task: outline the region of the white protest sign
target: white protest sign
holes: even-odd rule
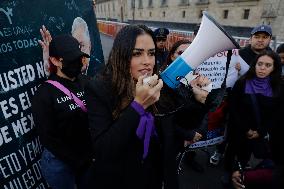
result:
[[[215,89],[220,88],[225,76],[226,71],[227,51],[223,52],[218,53],[212,57],[211,57],[205,61],[200,65],[197,67],[196,72],[197,72],[209,78],[211,81],[213,85],[213,89]],[[238,49],[233,49],[227,77],[226,84],[227,87],[233,87],[234,84],[239,77],[239,76],[244,74],[245,73],[246,73],[249,68],[248,64],[239,56]],[[239,74],[235,67],[237,63],[240,63],[241,67]]]

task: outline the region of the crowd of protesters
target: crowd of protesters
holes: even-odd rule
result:
[[[40,86],[33,100],[32,108],[37,130],[44,149],[41,160],[41,167],[44,178],[53,189],[90,189],[132,188],[141,189],[179,189],[177,156],[184,147],[206,139],[207,135],[207,128],[212,121],[209,116],[213,105],[209,92],[202,89],[211,83],[209,78],[199,74],[187,85],[181,84],[177,90],[170,89],[157,75],[169,66],[192,43],[186,40],[178,41],[168,51],[165,47],[169,30],[163,27],[153,31],[144,25],[129,25],[122,28],[117,34],[105,68],[92,79],[84,75],[88,68],[90,53],[90,45],[85,51],[83,41],[76,35],[60,35],[53,38],[45,27],[41,29],[43,39],[40,43],[43,49],[43,58],[50,74],[47,81]],[[249,70],[237,63],[233,68],[239,77],[226,95],[227,106],[222,115],[227,117],[219,124],[226,125],[226,140],[222,152],[216,152],[212,162],[216,165],[224,154],[224,170],[233,188],[283,188],[283,154],[279,151],[283,130],[281,126],[281,109],[284,104],[283,74],[284,66],[284,44],[280,45],[276,52],[269,48],[273,30],[267,25],[255,26],[251,33],[250,45],[238,51],[240,56],[249,66]],[[202,172],[203,168],[194,163],[194,153],[189,153],[186,158],[195,170]],[[242,70],[244,74],[238,74]]]

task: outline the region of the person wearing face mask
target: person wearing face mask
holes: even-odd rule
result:
[[[78,40],[79,44],[80,42],[81,51],[91,56],[89,58],[85,57],[83,59],[83,65],[81,70],[82,74],[87,75],[91,77],[98,72],[103,69],[104,65],[102,62],[93,55],[92,54],[92,50],[91,37],[89,31],[88,26],[84,19],[80,17],[76,17],[73,22],[71,31],[71,35]],[[49,76],[50,72],[56,70],[55,67],[51,65],[48,59],[49,59],[49,43],[51,42],[52,38],[51,34],[47,28],[43,25],[40,31],[42,38],[42,39],[38,41],[41,46],[43,50],[43,59],[45,71],[46,75]]]
[[[51,73],[47,81],[40,85],[32,100],[32,111],[35,123],[39,136],[40,141],[44,148],[41,159],[41,170],[44,177],[48,184],[54,189],[74,189],[75,185],[79,189],[84,189],[92,187],[87,181],[91,174],[88,170],[92,163],[93,152],[92,152],[90,135],[89,131],[84,93],[84,87],[87,81],[83,77],[79,77],[83,64],[82,60],[85,56],[88,59],[89,55],[81,51],[79,42],[75,38],[70,35],[60,35],[53,38],[49,46],[49,61],[53,68]]]

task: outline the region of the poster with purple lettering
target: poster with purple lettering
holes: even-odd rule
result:
[[[190,148],[196,148],[208,146],[220,143],[224,140],[224,130],[225,130],[223,122],[225,117],[227,105],[226,101],[223,101],[220,105],[215,111],[210,111],[208,115],[208,130],[206,140],[200,141],[195,143],[190,146]],[[217,89],[221,88],[221,86],[224,80],[226,72],[227,52],[226,50],[225,52],[221,52],[208,59],[203,63],[197,67],[196,72],[206,76],[211,80],[213,89]],[[239,56],[238,49],[233,49],[231,59],[228,70],[228,73],[226,81],[226,87],[232,87],[239,77],[248,71],[249,65]],[[237,63],[239,63],[240,70],[239,71],[235,68]]]
[[[64,33],[71,34],[71,30],[73,22],[76,17],[81,17],[87,23],[89,32],[90,42],[88,50],[91,55],[89,62],[88,75],[93,75],[103,67],[104,62],[99,32],[97,28],[96,18],[93,9],[93,2],[88,0],[39,0],[35,1],[27,0],[1,0],[0,5],[0,90],[1,88],[0,100],[0,189],[41,189],[48,188],[41,174],[39,166],[39,160],[42,148],[35,130],[35,126],[31,112],[31,99],[39,84],[45,80],[47,75],[44,68],[42,57],[42,49],[38,42],[41,37],[39,30],[43,24],[46,26],[53,36]]]

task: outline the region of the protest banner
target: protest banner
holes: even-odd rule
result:
[[[213,109],[215,110],[210,110],[208,114],[207,125],[208,123],[207,131],[207,135],[204,140],[198,142],[194,144],[189,147],[191,149],[210,146],[223,142],[224,138],[225,126],[224,122],[226,119],[227,106],[227,102],[222,100],[224,100],[224,93],[226,89],[221,89],[221,86],[225,78],[226,73],[226,69],[227,55],[228,51],[223,51],[225,52],[220,52],[206,60],[202,64],[197,67],[196,72],[205,76],[209,78],[212,83],[212,87],[214,92],[213,97],[214,95],[214,101],[217,105]],[[239,56],[238,49],[233,49],[232,52],[231,60],[229,65],[228,72],[226,80],[226,88],[233,87],[235,83],[239,77],[247,72],[250,66]],[[240,63],[241,70],[239,71],[235,68],[237,63]]]
[[[213,89],[217,89],[220,88],[225,76],[226,70],[227,55],[227,51],[223,52],[221,52],[211,57],[198,66],[196,70],[199,73],[207,77],[211,80]],[[233,49],[232,51],[232,55],[228,71],[228,74],[226,82],[226,86],[229,87],[233,87],[234,84],[240,75],[243,75],[249,68],[248,64],[239,56],[238,49]],[[240,62],[241,68],[240,73],[235,69],[235,65]]]
[[[1,91],[0,98],[0,181],[0,189],[42,189],[47,187],[40,171],[39,161],[42,150],[43,150],[36,132],[31,109],[31,104],[32,98],[39,84],[45,80],[47,76],[43,65],[42,56],[42,50],[38,41],[41,37],[39,30],[44,24],[53,36],[60,34],[67,33],[71,34],[71,29],[74,18],[80,17],[86,21],[90,33],[91,49],[90,53],[91,57],[88,75],[95,75],[98,70],[103,66],[103,56],[99,32],[97,28],[95,12],[94,14],[92,1],[86,0],[36,0],[2,0],[0,4],[0,87]]]

